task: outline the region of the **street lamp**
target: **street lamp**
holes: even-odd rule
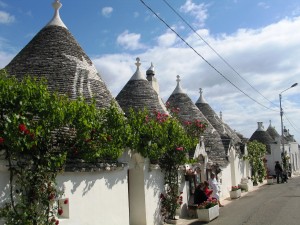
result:
[[[281,102],[282,98],[282,93],[298,85],[298,83],[294,83],[292,86],[286,89],[279,94],[280,108],[281,125],[281,139],[282,149],[282,153],[281,154],[283,159],[285,152],[284,139],[284,135],[283,120],[283,111]]]

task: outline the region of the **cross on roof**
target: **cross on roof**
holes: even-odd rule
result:
[[[139,56],[138,58],[137,56],[136,61],[138,61],[134,64],[137,66],[137,70],[138,70],[140,65],[141,65],[140,60]]]
[[[175,76],[177,77],[176,81],[179,83],[181,80],[180,81],[180,76],[179,75]]]

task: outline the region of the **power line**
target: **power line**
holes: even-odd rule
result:
[[[300,131],[297,127],[292,124],[294,123],[291,123],[291,122],[288,118],[286,114],[286,113],[283,114],[284,116],[291,126],[292,127],[293,127],[296,132],[299,133],[300,133]]]
[[[162,22],[173,32],[190,48],[200,57],[213,69],[226,80],[237,89],[253,101],[265,108],[277,112],[277,110],[275,110],[264,105],[257,101],[242,90],[233,83],[224,75],[217,69],[208,61],[199,53],[186,41],[169,25],[150,7],[142,0],[139,1],[147,8]]]
[[[242,76],[237,71],[237,70],[233,68],[234,67],[230,65],[214,48],[198,33],[183,17],[169,4],[167,0],[163,0],[168,7],[179,17],[201,40],[213,51],[224,63],[230,68],[243,80],[253,89],[259,94],[266,100],[272,104],[273,105],[277,107],[273,102],[269,100],[260,92],[253,86]]]

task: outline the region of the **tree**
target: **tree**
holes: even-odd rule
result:
[[[249,160],[249,162],[252,167],[253,174],[252,175],[252,179],[254,184],[257,184],[257,182],[263,182],[263,180],[266,175],[266,171],[263,160],[265,156],[266,152],[266,145],[263,144],[255,140],[254,141],[248,142],[247,148],[248,152],[248,153],[245,157],[244,155],[244,159]]]

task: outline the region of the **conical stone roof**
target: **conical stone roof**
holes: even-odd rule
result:
[[[97,105],[100,108],[109,106],[113,98],[105,83],[103,81],[92,62],[61,20],[59,14],[60,2],[56,0],[53,4],[55,11],[54,18],[40,31],[34,37],[13,59],[5,68],[10,75],[13,75],[20,79],[27,75],[34,76],[38,78],[46,78],[48,82],[48,87],[50,91],[56,91],[62,94],[66,94],[72,99],[82,96],[88,100],[94,97]]]
[[[188,95],[184,91],[181,87],[180,82],[180,77],[178,74],[177,79],[177,85],[175,89],[171,95],[166,102],[170,105],[170,108],[179,108],[178,115],[179,120],[183,123],[187,121],[194,121],[199,120],[207,124],[206,129],[203,134],[204,138],[204,143],[211,146],[211,151],[207,153],[211,161],[215,164],[222,166],[228,165],[228,161],[226,158],[226,149],[223,143],[219,134],[192,101]]]
[[[271,124],[271,120],[270,123],[266,131],[271,137],[273,140],[274,140],[279,137],[280,137],[280,136],[276,130],[275,127],[274,128]]]
[[[274,141],[270,135],[264,130],[262,122],[258,122],[258,126],[257,130],[253,133],[249,140],[249,141],[253,141],[255,140],[265,145],[266,145],[267,149],[267,153],[271,154],[270,144],[273,143],[274,143]]]
[[[237,134],[225,123],[221,120],[215,112],[205,100],[203,96],[203,93],[201,87],[200,90],[200,96],[198,100],[197,100],[195,104],[198,108],[212,125],[218,132],[223,140],[224,144],[229,146],[231,140],[235,143],[240,143],[241,141]]]
[[[161,101],[160,102],[160,97],[157,93],[153,88],[148,80],[141,73],[139,68],[141,64],[140,63],[140,58],[136,58],[137,62],[136,63],[137,69],[131,78],[125,85],[116,98],[117,101],[125,113],[126,115],[131,108],[135,110],[142,110],[146,109],[149,111],[156,111],[164,113],[168,113],[165,107]]]

